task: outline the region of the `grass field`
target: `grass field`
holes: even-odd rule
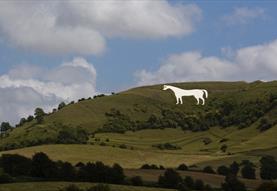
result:
[[[277,141],[276,137],[277,133],[277,127],[274,127],[264,133],[260,133],[254,126],[240,130],[234,127],[225,129],[217,128],[213,128],[208,131],[200,132],[184,132],[180,129],[148,130],[143,130],[135,132],[128,132],[124,134],[110,133],[95,134],[95,138],[91,138],[90,143],[92,144],[82,145],[46,145],[30,147],[2,152],[0,154],[7,153],[15,153],[30,157],[36,152],[45,152],[54,160],[59,160],[68,161],[72,163],[94,161],[101,161],[107,164],[119,163],[125,168],[138,168],[144,164],[151,164],[162,165],[166,167],[175,167],[183,162],[189,165],[197,164],[201,167],[208,165],[216,167],[222,164],[229,164],[235,161],[240,161],[244,159],[249,159],[258,164],[259,157],[267,153],[275,153],[276,149]],[[151,146],[154,144],[167,142],[180,146],[183,149],[175,150],[161,150]],[[225,143],[228,147],[226,151],[232,154],[230,155],[220,152],[220,146]],[[203,144],[203,139],[209,137],[213,141],[207,145]],[[122,144],[126,145],[126,149],[118,148]],[[223,143],[219,142],[224,138],[228,140]],[[104,142],[106,146],[99,146]],[[241,135],[243,134],[248,135],[247,137]],[[98,141],[94,141],[96,137]]]
[[[90,183],[79,183],[61,182],[30,182],[26,183],[19,183],[5,184],[1,184],[0,187],[0,191],[59,191],[59,189],[63,188],[71,184],[74,184],[81,188],[89,188],[95,185],[96,184]],[[158,188],[140,187],[129,186],[117,185],[110,185],[111,189],[111,191],[173,191],[175,190]]]
[[[225,177],[220,175],[215,174],[211,174],[199,172],[187,171],[178,171],[178,172],[182,177],[191,176],[194,180],[199,179],[208,184],[216,188],[220,188],[222,183],[224,182]],[[125,174],[130,177],[135,176],[139,176],[143,177],[143,180],[156,182],[157,181],[159,176],[165,171],[161,170],[154,170],[134,169],[127,169],[126,171],[125,169]],[[260,179],[254,180],[239,178],[239,180],[243,182],[246,186],[248,189],[253,190],[257,188],[262,182]]]

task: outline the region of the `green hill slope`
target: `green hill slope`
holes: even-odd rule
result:
[[[190,124],[194,125],[198,132],[198,127],[211,128],[225,124],[226,127],[224,131],[228,134],[229,126],[239,126],[242,122],[246,130],[237,132],[241,135],[243,131],[247,135],[253,131],[249,130],[248,126],[256,129],[259,125],[261,118],[267,118],[272,123],[276,122],[277,111],[276,107],[277,87],[277,81],[269,82],[261,82],[257,81],[252,83],[240,82],[205,82],[185,83],[171,84],[181,88],[188,89],[200,88],[208,90],[209,96],[205,106],[196,105],[196,100],[191,97],[183,97],[184,105],[175,105],[175,99],[170,90],[166,91],[162,91],[162,85],[158,85],[135,88],[113,95],[84,100],[74,104],[70,104],[61,109],[56,112],[46,115],[42,124],[37,124],[36,120],[25,123],[17,128],[3,135],[0,141],[0,149],[6,150],[28,146],[57,143],[59,139],[59,134],[61,130],[76,131],[76,129],[84,129],[87,134],[91,137],[102,128],[106,125],[110,127],[110,125],[128,127],[123,131],[137,127],[134,130],[141,128],[165,128],[169,127],[173,124],[179,126],[183,129],[190,128]],[[250,140],[243,146],[238,146],[237,149],[243,149],[250,145],[256,144],[260,140],[265,138],[256,131],[254,132],[255,139]],[[175,117],[182,114],[182,120],[179,124],[175,124],[174,118],[167,118],[167,113],[163,114],[164,111],[169,111],[168,117],[171,113]],[[114,118],[110,117],[114,111],[120,113]],[[151,116],[158,118],[150,125]],[[216,117],[217,122],[210,122],[209,113],[212,119]],[[189,121],[188,127],[182,126],[182,123]],[[230,111],[226,111],[225,105],[228,105]],[[239,120],[243,121],[236,124],[231,124]],[[240,140],[233,139],[233,144]],[[253,116],[248,120],[247,115]],[[186,147],[185,142],[181,147]],[[270,108],[265,104],[271,104]],[[231,136],[236,137],[234,132]],[[197,142],[194,147],[198,147]]]

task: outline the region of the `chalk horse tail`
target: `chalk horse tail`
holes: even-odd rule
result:
[[[208,91],[203,89],[201,90],[205,93],[205,97],[208,98]]]

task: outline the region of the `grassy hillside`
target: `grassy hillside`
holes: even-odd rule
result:
[[[107,113],[114,109],[118,111],[123,115],[129,118],[132,122],[141,121],[139,122],[147,121],[151,115],[162,117],[161,110],[169,110],[175,112],[180,112],[195,117],[200,121],[203,113],[216,112],[225,102],[236,103],[239,107],[242,103],[255,105],[257,100],[261,101],[268,100],[270,95],[277,95],[277,81],[271,82],[255,82],[251,83],[239,82],[208,82],[184,83],[172,84],[185,89],[201,88],[209,90],[209,97],[205,106],[198,106],[195,99],[191,97],[184,97],[184,105],[175,105],[175,99],[170,90],[166,91],[161,91],[162,85],[158,85],[135,88],[130,90],[113,95],[96,98],[82,101],[75,104],[70,104],[58,111],[45,116],[43,124],[37,124],[35,120],[28,122],[8,133],[0,139],[0,147],[3,149],[9,149],[22,147],[26,146],[53,143],[57,140],[58,134],[61,129],[83,129],[92,134],[97,130],[102,128],[108,121]],[[277,110],[276,107],[262,115],[276,121]],[[249,111],[245,111],[246,113],[251,111],[251,107]],[[260,119],[253,119],[257,121]],[[258,142],[259,137],[256,138]]]

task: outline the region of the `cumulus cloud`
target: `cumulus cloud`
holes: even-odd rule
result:
[[[133,0],[127,1],[109,0],[107,1],[25,1],[0,1],[0,37],[3,36],[14,45],[31,50],[53,53],[101,54],[105,49],[106,39],[115,37],[142,38],[148,38],[146,39],[173,37],[187,35],[193,31],[195,23],[201,19],[201,9],[195,5],[171,4],[164,0],[156,1],[139,1]]]
[[[263,8],[258,8],[240,7],[236,7],[231,14],[223,16],[222,20],[227,24],[229,25],[246,24],[256,19],[266,18],[265,11]]]
[[[78,98],[93,96],[96,92],[96,71],[92,64],[88,63],[84,58],[75,58],[70,62],[66,62],[55,68],[51,69],[40,68],[32,65],[19,65],[12,69],[6,74],[0,76],[0,121],[6,121],[17,122],[20,117],[26,117],[26,115],[32,114],[36,107],[41,107],[48,111],[62,101],[70,101],[80,99]]]
[[[276,80],[277,72],[277,39],[269,43],[242,48],[235,51],[232,57],[229,55],[225,57],[217,57],[213,56],[207,57],[203,56],[200,52],[186,52],[179,54],[170,55],[160,66],[157,71],[151,71],[143,70],[139,71],[135,74],[139,85],[174,82],[196,81],[213,80],[244,80],[248,81],[259,80]]]

